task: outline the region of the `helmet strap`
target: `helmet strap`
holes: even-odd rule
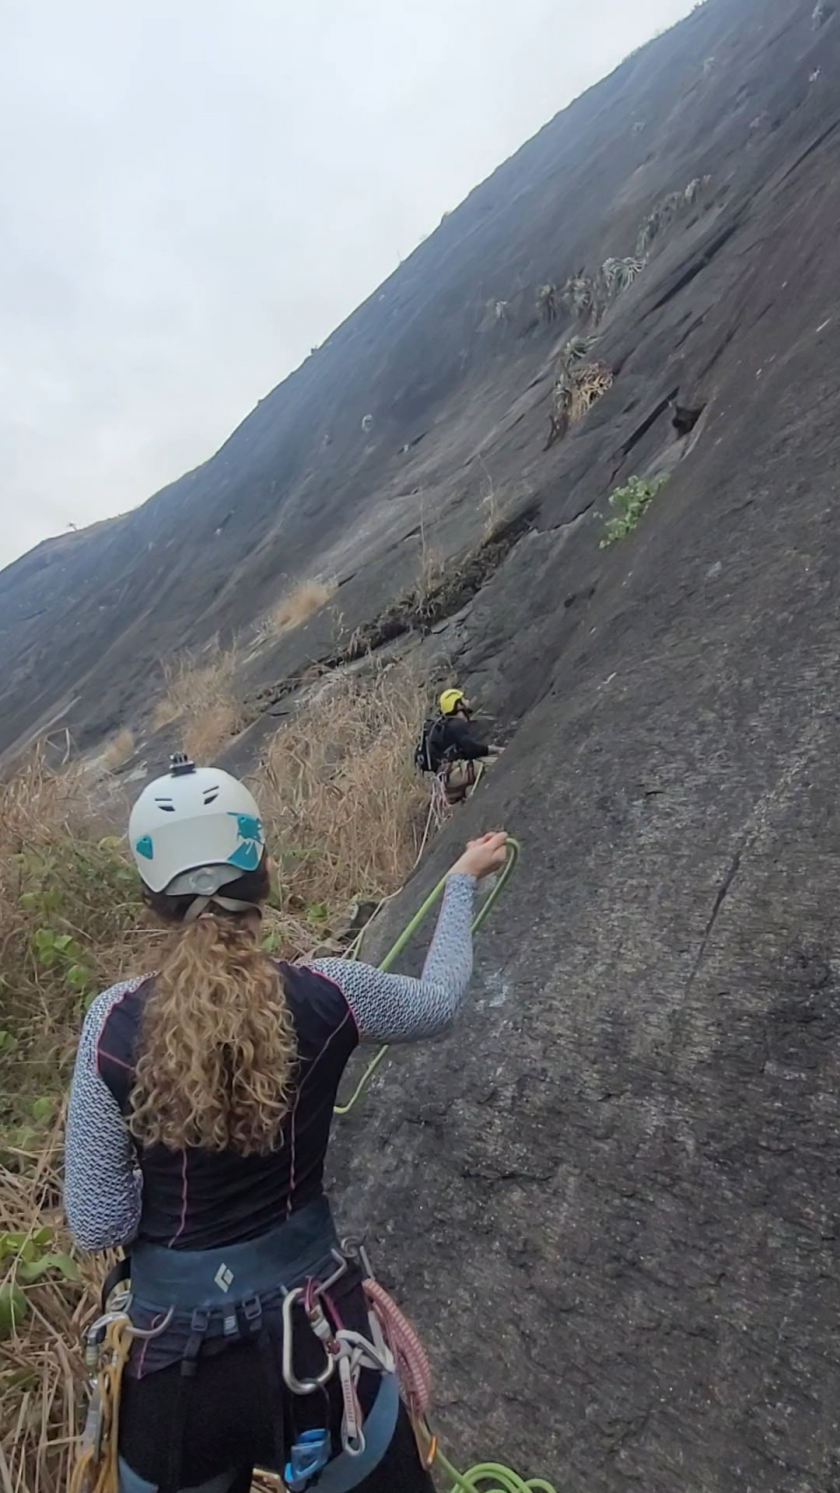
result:
[[[185,925],[190,924],[202,917],[214,917],[214,909],[227,913],[240,913],[253,912],[262,917],[262,910],[259,904],[228,897],[216,893],[195,898],[186,912],[183,921]]]

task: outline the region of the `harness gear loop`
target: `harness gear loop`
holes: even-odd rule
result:
[[[443,894],[449,876],[448,872],[439,882],[404,929],[395,943],[378,966],[380,972],[389,970],[414,934]],[[507,838],[507,860],[490,892],[479,909],[472,923],[472,933],[474,937],[488,917],[495,903],[505,888],[517,865],[520,853],[520,843],[512,837]],[[349,1114],[359,1100],[389,1049],[387,1044],[382,1046],[368,1064],[348,1101],[334,1107],[334,1114],[342,1116]],[[348,957],[358,958],[361,934],[349,951]]]
[[[105,1328],[99,1347],[99,1363],[82,1440],[81,1452],[71,1475],[70,1493],[116,1493],[118,1486],[118,1458],[120,1394],[123,1371],[129,1355],[131,1344],[130,1324],[125,1314],[115,1315]],[[99,1327],[101,1320],[93,1326]]]
[[[79,1456],[71,1474],[69,1493],[117,1493],[119,1483],[118,1460],[120,1398],[123,1373],[134,1340],[156,1337],[171,1323],[173,1313],[171,1309],[162,1322],[150,1330],[139,1330],[132,1325],[124,1308],[128,1299],[127,1292],[120,1292],[121,1307],[104,1313],[89,1327],[85,1340],[85,1360],[93,1385]]]

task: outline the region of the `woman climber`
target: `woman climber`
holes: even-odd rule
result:
[[[270,868],[258,807],[246,787],[225,773],[175,757],[170,773],[147,786],[130,813],[129,837],[148,906],[177,933],[156,974],[120,983],[95,999],[84,1022],[71,1093],[66,1146],[66,1211],[78,1245],[92,1251],[123,1245],[130,1254],[132,1351],[122,1383],[119,1423],[119,1493],[247,1493],[255,1466],[281,1473],[288,1488],[323,1493],[432,1493],[433,1485],[418,1452],[409,1417],[399,1398],[393,1360],[369,1310],[357,1261],[340,1247],[322,1183],[337,1088],[356,1044],[411,1042],[445,1031],[459,1009],[472,969],[471,918],[475,884],[505,863],[505,836],[499,832],[470,843],[452,868],[434,937],[420,979],[383,973],[356,962],[327,957],[302,966],[274,962],[260,949],[261,908],[269,894]]]
[[[415,763],[422,771],[432,773],[441,780],[448,804],[453,805],[463,802],[476,781],[476,761],[499,758],[504,749],[494,744],[485,745],[476,738],[472,730],[473,709],[463,691],[457,688],[447,688],[440,695],[438,717],[424,722],[422,741],[415,754]]]

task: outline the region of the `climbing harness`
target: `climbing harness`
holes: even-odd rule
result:
[[[348,1488],[361,1481],[384,1454],[397,1422],[399,1395],[395,1359],[381,1324],[400,1318],[397,1309],[374,1280],[364,1247],[352,1241],[333,1245],[326,1257],[322,1248],[332,1223],[325,1199],[301,1211],[308,1216],[286,1258],[306,1242],[319,1263],[298,1273],[294,1285],[278,1283],[277,1243],[281,1230],[259,1241],[224,1247],[227,1266],[215,1269],[220,1251],[162,1251],[156,1246],[135,1246],[131,1259],[131,1293],[121,1286],[112,1306],[93,1322],[86,1336],[85,1360],[92,1384],[88,1415],[69,1493],[117,1493],[120,1480],[119,1443],[119,1406],[124,1372],[135,1339],[162,1340],[170,1325],[176,1333],[188,1322],[190,1334],[186,1347],[175,1346],[175,1357],[188,1381],[194,1372],[205,1340],[210,1337],[237,1338],[253,1334],[261,1355],[274,1362],[265,1326],[272,1311],[275,1327],[282,1331],[282,1382],[294,1398],[304,1403],[336,1377],[341,1397],[340,1447],[333,1444],[329,1406],[321,1426],[305,1415],[306,1428],[292,1433],[282,1476],[290,1493],[303,1493],[329,1464],[327,1487]],[[365,1292],[368,1332],[345,1326],[333,1292],[352,1269]],[[305,1372],[295,1363],[295,1339],[301,1328],[300,1312],[324,1355],[320,1367]],[[363,1368],[380,1374],[380,1387],[366,1415],[362,1411],[357,1385]],[[147,1294],[156,1277],[160,1296],[174,1299],[159,1324],[145,1330],[138,1322],[156,1317]],[[180,1484],[180,1432],[176,1430],[167,1486],[175,1493]],[[187,1299],[206,1302],[185,1314]],[[233,1282],[240,1282],[233,1301],[227,1298]],[[169,1272],[161,1264],[162,1253],[169,1256]],[[289,1264],[287,1279],[294,1282],[295,1273]]]
[[[448,873],[439,882],[407,925],[378,967],[383,972],[389,970],[444,892],[448,878]],[[517,864],[520,852],[519,842],[508,836],[506,862],[489,894],[483,902],[472,924],[472,933],[474,937],[489,915],[495,903],[505,888]],[[335,1106],[334,1114],[344,1116],[350,1113],[358,1101],[389,1050],[387,1043],[381,1047],[367,1066],[348,1101],[344,1104]],[[362,930],[345,957],[357,958],[363,934],[367,930]]]
[[[471,798],[484,772],[484,762],[470,760],[462,764],[465,770],[464,782],[452,791],[461,795],[456,798],[450,797],[450,781],[452,772],[457,763],[445,762],[433,777],[430,795],[430,812],[438,830],[451,818],[455,807]]]

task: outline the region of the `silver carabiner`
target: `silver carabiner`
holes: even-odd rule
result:
[[[314,1378],[303,1380],[297,1378],[294,1367],[293,1307],[304,1295],[303,1288],[297,1288],[286,1293],[283,1304],[283,1336],[282,1369],[284,1381],[292,1393],[302,1395],[310,1395],[327,1384],[335,1371],[335,1360],[325,1347],[325,1365],[321,1372]]]
[[[111,1323],[126,1316],[124,1310],[116,1309],[107,1311],[98,1317],[86,1330],[84,1339],[85,1345],[84,1351],[86,1367],[93,1378],[98,1372],[101,1359],[103,1345],[107,1330]]]

